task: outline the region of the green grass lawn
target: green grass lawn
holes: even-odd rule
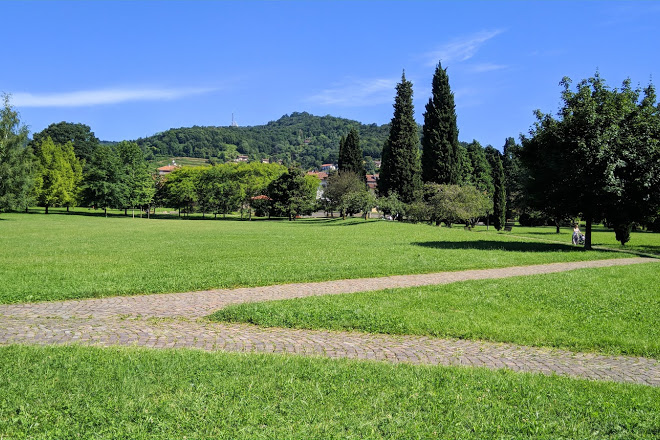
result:
[[[469,281],[443,285],[419,287],[237,305],[216,312],[210,319],[245,322],[266,326],[365,331],[374,333],[407,334],[507,342],[527,345],[560,347],[580,351],[594,350],[611,354],[639,355],[660,359],[660,294],[660,263],[629,266],[578,270],[569,272],[492,280]]]
[[[635,251],[660,255],[660,233],[656,233],[643,231],[632,232],[630,241],[623,247],[616,239],[614,232],[600,225],[595,225],[592,231],[592,244],[595,246],[601,246],[613,249]],[[511,235],[570,243],[572,238],[573,228],[560,228],[560,234],[556,234],[556,228],[552,226],[536,227],[526,227],[514,226]],[[584,225],[581,225],[581,229],[584,234]]]
[[[281,221],[194,220],[130,218],[119,216],[102,217],[89,210],[78,208],[75,215],[65,215],[54,209],[52,214],[1,214],[0,222],[0,303],[7,303],[207,289],[211,288],[266,285],[281,283],[433,272],[621,257],[626,254],[598,251],[588,252],[568,244],[549,243],[497,233],[464,231],[461,227],[451,229],[383,221],[306,219],[293,222]]]
[[[83,438],[88,439],[129,439],[342,438],[459,438],[463,439],[518,438],[551,439],[567,438],[656,439],[660,430],[660,388],[591,381],[459,367],[433,367],[288,356],[211,353],[185,350],[105,349],[85,347],[43,347],[13,346],[0,348],[0,437],[15,439]]]

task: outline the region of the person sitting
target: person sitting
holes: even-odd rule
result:
[[[574,226],[572,239],[572,243],[575,245],[581,244],[581,242],[584,242],[584,236],[581,232],[578,225],[577,222]]]

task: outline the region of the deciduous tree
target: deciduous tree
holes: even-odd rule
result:
[[[33,160],[31,149],[27,147],[28,128],[20,123],[19,115],[10,104],[9,95],[4,94],[3,99],[3,106],[0,110],[0,212],[27,207],[33,182],[32,175],[32,164]]]

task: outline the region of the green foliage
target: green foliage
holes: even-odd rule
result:
[[[381,195],[386,196],[395,192],[405,204],[420,199],[422,186],[420,174],[421,168],[419,148],[419,136],[416,122],[414,120],[413,97],[412,83],[406,80],[404,72],[401,82],[396,87],[397,92],[394,105],[394,115],[391,122],[389,136],[383,148],[383,155],[379,183],[379,191]]]
[[[270,183],[268,187],[268,194],[271,199],[271,209],[274,215],[287,217],[290,220],[295,220],[296,216],[312,213],[311,212],[315,206],[316,190],[318,186],[318,179],[313,176],[305,176],[300,169],[290,168],[289,170]]]
[[[97,147],[90,158],[84,178],[82,193],[83,203],[87,206],[92,206],[103,209],[107,212],[107,208],[122,208],[127,205],[128,195],[128,188],[125,182],[125,175],[121,160],[116,151],[109,146],[102,145]]]
[[[429,206],[431,218],[437,224],[443,222],[450,227],[454,223],[463,223],[472,225],[476,223],[477,219],[485,216],[488,212],[492,212],[493,207],[493,203],[485,193],[472,186],[426,184],[425,189],[425,198]]]
[[[362,177],[354,172],[350,171],[346,171],[333,174],[328,177],[328,184],[324,191],[323,196],[326,202],[328,211],[339,210],[340,214],[343,218],[361,211],[362,205],[360,202],[354,203],[361,198],[357,196],[351,194],[362,194],[368,192],[365,183]]]
[[[136,141],[149,157],[153,155],[182,156],[205,158],[218,158],[222,162],[232,160],[239,154],[246,154],[256,161],[267,157],[273,162],[280,160],[285,164],[297,163],[304,169],[320,168],[322,163],[336,163],[338,159],[338,148],[340,137],[354,127],[360,132],[360,145],[363,153],[374,158],[380,158],[383,143],[388,133],[388,125],[362,124],[356,121],[328,116],[318,117],[305,112],[295,112],[262,126],[244,127],[195,127],[171,129]]]
[[[494,189],[491,167],[486,156],[485,150],[478,141],[474,140],[469,144],[467,146],[467,154],[470,165],[470,172],[466,179],[466,183],[477,188],[478,189],[485,192],[490,196],[492,196]]]
[[[99,140],[87,125],[79,123],[63,122],[50,124],[47,128],[38,133],[34,133],[32,143],[36,145],[41,143],[50,137],[55,144],[60,145],[72,143],[76,157],[80,159],[83,164],[89,162],[96,147],[100,144]]]
[[[503,148],[502,163],[505,177],[506,195],[506,218],[512,219],[524,210],[524,192],[526,177],[523,173],[523,169],[519,157],[521,146],[515,143],[514,138],[510,137],[505,140]]]
[[[298,299],[234,305],[215,313],[212,319],[269,326],[340,330],[355,330],[376,333],[425,335],[434,337],[487,340],[537,346],[559,347],[579,351],[589,350],[618,354],[645,356],[660,359],[660,327],[656,324],[660,312],[660,300],[657,295],[660,273],[656,264],[640,265],[580,270],[562,273],[491,280],[470,281],[441,285]]]
[[[165,201],[167,206],[175,207],[180,211],[190,214],[193,210],[195,204],[198,200],[198,194],[196,186],[197,176],[206,170],[201,167],[181,167],[171,172],[167,177],[164,184],[166,197]]]
[[[0,212],[19,209],[27,207],[30,200],[30,194],[33,183],[32,176],[32,154],[31,149],[26,147],[28,130],[26,126],[22,125],[18,114],[9,102],[9,95],[4,94],[3,99],[3,106],[0,110]]]
[[[450,89],[448,76],[446,70],[438,63],[432,81],[432,95],[427,104],[424,120],[422,143],[422,178],[424,182],[432,182],[442,184],[461,184],[464,179],[462,172],[461,161],[459,149],[457,119],[455,109],[454,96]]]
[[[54,144],[51,138],[47,137],[40,143],[35,144],[34,151],[36,162],[36,168],[34,174],[35,181],[33,193],[38,205],[46,208],[46,214],[50,206],[75,206],[79,196],[80,186],[82,179],[82,167],[79,160],[75,156],[72,144],[58,145]]]
[[[128,348],[1,346],[0,394],[4,399],[0,412],[0,430],[7,438],[74,438],[154,440],[175,439],[235,439],[258,438],[289,439],[425,438],[496,439],[622,438],[655,439],[660,421],[660,390],[655,387],[571,379],[563,377],[476,368],[440,367],[293,356],[215,352],[209,353],[198,350],[161,350]]]
[[[127,187],[127,202],[129,207],[148,207],[153,201],[156,189],[153,177],[149,170],[142,151],[136,143],[132,142],[122,141],[115,147],[123,167],[124,175],[124,180]]]
[[[347,172],[351,172],[361,176],[363,180],[366,180],[366,173],[364,165],[364,159],[361,147],[360,146],[360,140],[358,132],[355,128],[351,128],[346,138],[342,138],[343,144],[340,140],[338,167],[340,173]]]
[[[159,215],[159,221],[126,218],[116,210],[104,218],[86,210],[69,215],[54,207],[52,216],[7,213],[0,222],[0,260],[0,303],[38,301],[165,292],[179,292],[220,288],[435,272],[610,258],[625,258],[628,254],[599,251],[587,252],[571,245],[570,233],[561,239],[563,243],[551,243],[535,238],[519,238],[506,234],[466,231],[461,228],[438,228],[401,222],[321,219],[304,219],[295,222],[281,221],[260,222],[207,220],[180,221]],[[630,246],[648,243],[660,250],[660,234],[644,234],[633,232]],[[154,258],[154,252],[163,253],[162,257]]]
[[[563,78],[562,105],[558,120],[537,110],[537,121],[528,137],[523,138],[523,148],[520,156],[529,173],[527,188],[530,204],[538,209],[549,210],[552,217],[583,217],[586,222],[586,248],[591,248],[591,226],[593,221],[605,218],[624,229],[635,221],[639,222],[655,216],[660,206],[660,193],[656,190],[660,184],[660,115],[653,86],[648,86],[644,91],[632,89],[629,80],[625,81],[620,90],[607,87],[604,81],[598,74],[579,83],[575,91],[571,89],[571,79]]]
[[[493,185],[493,210],[494,226],[498,231],[505,227],[506,221],[506,187],[504,171],[502,163],[501,155],[498,150],[490,146],[489,145],[486,149],[487,158],[490,166]]]

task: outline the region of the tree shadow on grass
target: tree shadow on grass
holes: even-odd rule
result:
[[[465,241],[461,242],[445,241],[415,242],[410,244],[423,247],[437,249],[452,249],[467,250],[471,249],[478,250],[495,250],[513,252],[586,252],[584,248],[580,246],[574,246],[569,244],[551,243],[521,242],[513,242],[486,240],[475,240],[473,241]],[[602,252],[616,252],[609,250],[599,250]]]

